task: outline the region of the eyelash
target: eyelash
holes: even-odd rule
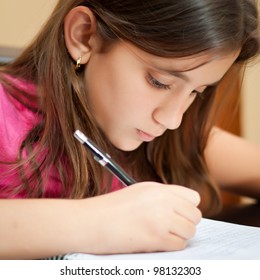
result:
[[[171,89],[170,85],[166,85],[162,83],[161,83],[153,77],[150,75],[148,75],[148,80],[151,85],[159,89],[162,89],[167,90]]]
[[[148,80],[151,85],[159,89],[162,89],[167,90],[171,89],[170,85],[163,84],[149,74],[148,76]],[[198,97],[203,99],[204,97],[203,92],[200,92],[196,90],[194,90],[190,93],[195,94],[197,95],[195,96],[199,96]]]

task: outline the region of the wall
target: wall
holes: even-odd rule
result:
[[[242,123],[242,133],[245,138],[256,142],[260,143],[260,63],[259,59],[251,64],[247,67],[243,84],[242,97],[242,119],[241,117]]]
[[[44,21],[48,16],[53,8],[57,0],[0,0],[0,47],[10,47],[21,48],[25,46],[31,39],[39,29]]]

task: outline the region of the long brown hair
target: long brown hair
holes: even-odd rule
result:
[[[185,114],[181,125],[177,130],[169,131],[151,143],[142,145],[133,152],[123,153],[113,148],[99,129],[89,108],[83,83],[83,72],[75,72],[75,64],[67,51],[63,35],[63,24],[66,14],[73,8],[80,5],[88,6],[96,16],[100,35],[108,43],[120,39],[128,41],[145,51],[161,57],[182,57],[209,52],[225,53],[235,50],[241,49],[237,62],[245,61],[257,54],[259,50],[258,31],[258,16],[255,0],[184,0],[180,1],[162,0],[139,1],[135,0],[70,0],[64,1],[60,0],[46,24],[34,40],[15,61],[4,68],[4,72],[18,78],[31,82],[36,85],[36,95],[32,104],[32,96],[25,91],[14,87],[10,81],[1,74],[0,78],[4,86],[11,95],[41,117],[41,122],[33,128],[22,143],[16,164],[22,179],[22,185],[12,187],[16,193],[26,188],[29,197],[44,197],[44,185],[41,177],[54,166],[57,170],[63,185],[62,197],[79,198],[94,196],[109,191],[104,186],[103,171],[77,142],[73,137],[74,129],[81,129],[100,146],[116,156],[117,160],[125,159],[122,164],[126,166],[129,172],[139,180],[155,179],[159,181],[183,185],[198,190],[201,194],[204,202],[201,206],[206,215],[210,215],[219,208],[219,197],[217,188],[209,175],[203,154],[211,126],[208,119],[214,97],[215,87],[207,88],[205,99],[197,98]],[[25,163],[30,165],[32,171],[29,177],[22,171]],[[24,149],[29,153],[26,159],[22,159],[21,154]],[[42,153],[46,156],[40,162],[37,155]]]

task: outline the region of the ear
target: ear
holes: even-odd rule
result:
[[[64,33],[65,41],[67,49],[74,61],[77,61],[80,56],[81,58],[81,64],[86,64],[88,61],[91,54],[92,49],[94,48],[97,43],[96,28],[96,19],[93,13],[89,8],[83,6],[79,6],[74,8],[69,12],[65,18],[64,23]]]

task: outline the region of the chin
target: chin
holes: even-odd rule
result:
[[[122,151],[128,152],[136,150],[142,143],[140,140],[140,142],[138,141],[126,141],[124,142],[112,142],[113,145],[118,149]]]

